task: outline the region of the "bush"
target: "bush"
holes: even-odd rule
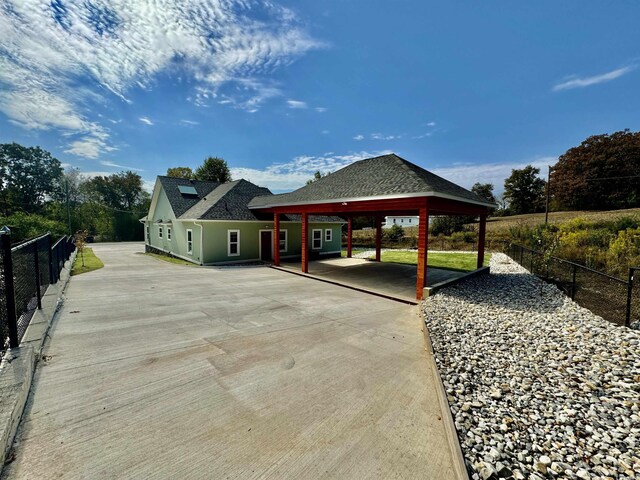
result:
[[[404,230],[401,225],[394,224],[390,229],[384,229],[383,233],[383,237],[388,240],[395,242],[399,240],[404,237]]]
[[[54,237],[58,237],[66,234],[66,227],[63,223],[53,220],[48,219],[38,214],[31,214],[23,212],[18,212],[8,216],[0,216],[0,225],[7,225],[11,230],[11,236],[12,242],[16,242],[21,241],[41,235],[50,231]]]

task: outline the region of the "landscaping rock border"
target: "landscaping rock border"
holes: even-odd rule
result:
[[[640,475],[640,332],[612,324],[574,303],[554,286],[544,283],[503,254],[493,254],[491,261],[491,275],[478,277],[445,289],[423,302],[422,307],[462,449],[471,478],[483,480],[505,478],[538,480],[547,478],[596,479],[635,479]]]

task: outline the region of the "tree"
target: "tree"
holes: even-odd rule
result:
[[[220,183],[225,183],[232,180],[231,174],[228,165],[224,159],[216,157],[207,157],[201,166],[196,169],[195,173],[195,177],[197,180],[212,181]]]
[[[471,191],[480,197],[491,203],[495,203],[496,199],[493,193],[494,186],[490,183],[482,184],[478,182],[472,186]]]
[[[560,209],[583,210],[597,210],[630,208],[640,206],[640,132],[632,132],[626,130],[608,134],[592,136],[583,141],[579,146],[571,148],[561,156],[552,171],[550,185],[554,207]]]
[[[523,214],[536,212],[542,210],[544,206],[545,181],[537,176],[540,172],[539,168],[529,165],[522,169],[513,169],[511,174],[505,181],[504,188],[505,186],[504,197],[509,203],[509,210],[511,214]]]
[[[142,178],[137,174],[131,171],[127,171],[105,176],[98,176],[91,179],[82,185],[85,194],[95,201],[113,209],[130,211],[138,206],[140,202],[144,199],[145,193],[142,187]]]
[[[433,218],[430,227],[430,235],[437,236],[441,234],[448,236],[455,232],[465,231],[465,224],[471,223],[475,221],[475,217],[471,217],[462,215],[450,215],[446,216],[437,216]]]
[[[193,170],[189,167],[172,167],[167,169],[167,176],[170,177],[188,179],[193,179],[195,178]]]
[[[16,211],[36,212],[40,210],[45,202],[56,191],[59,177],[63,174],[60,162],[48,152],[38,147],[25,147],[16,143],[0,144],[0,196],[3,200],[5,213]]]
[[[308,185],[313,183],[319,180],[325,176],[329,174],[328,173],[324,174],[322,174],[319,170],[314,173],[314,177],[308,180],[307,180],[305,185]]]

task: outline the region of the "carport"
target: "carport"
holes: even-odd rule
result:
[[[428,224],[430,216],[443,215],[467,215],[479,217],[477,268],[481,268],[484,260],[486,221],[488,213],[495,205],[469,191],[394,154],[390,154],[356,162],[293,192],[279,195],[256,197],[249,203],[249,208],[274,214],[274,265],[280,265],[280,219],[283,214],[301,214],[302,232],[302,254],[301,269],[304,274],[309,272],[309,245],[313,248],[315,239],[309,236],[308,215],[339,215],[347,219],[347,257],[352,257],[352,220],[354,216],[371,216],[375,218],[376,240],[376,261],[380,261],[382,233],[382,220],[384,216],[419,216],[418,260],[416,278],[416,299],[422,300],[427,281]]]

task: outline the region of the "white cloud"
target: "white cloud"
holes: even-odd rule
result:
[[[61,134],[78,136],[68,146],[67,153],[94,158],[113,147],[108,128],[92,121],[89,116],[95,105],[113,101],[114,97],[126,102],[131,89],[149,89],[160,74],[172,74],[178,71],[196,86],[191,98],[196,104],[223,103],[226,99],[233,107],[256,111],[267,99],[281,95],[280,88],[265,80],[273,70],[286,66],[295,58],[323,45],[309,36],[300,25],[292,11],[268,1],[248,0],[157,0],[153,2],[133,2],[126,0],[98,0],[90,2],[42,2],[19,0],[4,0],[0,12],[0,109],[13,123],[28,129],[58,130]]]
[[[557,157],[539,157],[530,160],[507,163],[494,163],[474,164],[468,163],[458,164],[448,167],[437,167],[431,168],[423,166],[428,170],[450,181],[466,188],[471,188],[476,182],[485,183],[492,183],[494,186],[494,190],[498,195],[504,190],[504,180],[511,175],[512,169],[520,169],[530,165],[540,169],[540,176],[546,179],[547,166],[557,163]]]
[[[353,139],[359,141],[363,140],[365,138],[364,135],[360,134],[359,134],[355,136],[354,135]]]
[[[325,107],[316,107],[315,110],[319,113],[323,113],[327,111],[327,108]]]
[[[200,125],[200,122],[185,119],[181,119],[179,123],[183,125],[194,126]]]
[[[633,66],[629,66],[621,68],[602,74],[581,78],[574,76],[570,77],[561,83],[555,85],[552,89],[554,91],[569,90],[567,89],[581,88],[611,81],[633,71],[637,67]]]
[[[329,134],[331,132],[328,130],[322,130],[321,133],[325,135]]]
[[[236,179],[243,178],[261,186],[265,186],[276,192],[290,191],[304,186],[307,180],[311,178],[316,171],[324,173],[333,172],[358,160],[391,153],[389,150],[372,152],[362,151],[340,155],[330,152],[317,156],[298,156],[289,162],[271,165],[262,170],[242,167],[231,169],[232,177]]]
[[[431,121],[425,124],[427,125],[425,126],[432,127],[436,126],[436,122],[432,121]]]
[[[115,168],[126,169],[124,170],[140,171],[144,171],[144,169],[128,166],[118,164],[108,161],[100,161],[99,163],[104,166]]]
[[[139,117],[139,121],[140,121],[145,124],[150,126],[154,125],[154,122],[147,117],[146,117],[142,116],[144,117]]]
[[[294,100],[287,100],[288,107],[292,109],[305,109],[308,107],[307,106],[306,102]]]
[[[391,140],[398,139],[402,138],[402,135],[384,135],[380,133],[372,133],[371,136],[372,139],[381,140]]]

